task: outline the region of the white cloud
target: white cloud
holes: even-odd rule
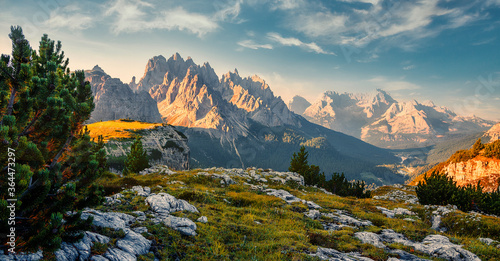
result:
[[[442,7],[440,0],[396,1],[388,4],[387,1],[371,0],[339,0],[345,2],[356,2],[369,3],[370,5],[361,8],[355,7],[339,11],[324,6],[317,8],[305,8],[289,19],[287,24],[291,29],[304,34],[322,43],[327,43],[337,45],[350,45],[358,47],[364,47],[376,40],[380,39],[384,40],[382,44],[386,47],[397,46],[404,49],[412,49],[417,45],[416,40],[435,36],[446,30],[466,26],[487,16],[471,11],[478,1],[471,4],[448,8]]]
[[[275,9],[286,10],[295,9],[300,7],[305,4],[304,0],[275,0],[272,5],[272,9],[277,10]]]
[[[256,43],[252,40],[244,40],[237,43],[237,44],[243,47],[256,50],[257,49],[273,49],[273,46],[270,44],[258,44]]]
[[[314,42],[309,43],[305,43],[300,40],[296,38],[291,37],[289,38],[283,37],[279,34],[274,32],[272,32],[267,34],[267,35],[269,39],[278,43],[285,46],[295,46],[300,47],[310,52],[315,52],[319,54],[327,54],[334,55],[336,54],[332,52],[328,52],[324,50]]]
[[[219,26],[213,19],[227,18],[231,11],[212,17],[197,13],[187,11],[182,7],[177,7],[164,10],[156,10],[156,7],[149,3],[137,0],[133,1],[129,0],[117,0],[106,10],[106,15],[111,16],[116,16],[111,29],[115,34],[136,32],[144,30],[157,29],[176,30],[185,31],[202,36],[207,33],[215,31]]]
[[[405,66],[404,65],[403,70],[411,70],[416,68],[416,66],[414,65],[407,65],[409,66]]]
[[[93,26],[95,21],[93,17],[90,15],[82,13],[83,10],[76,4],[72,4],[58,9],[51,12],[49,17],[44,23],[44,25],[50,28],[55,29],[60,29],[65,28],[69,29],[73,31],[77,31],[89,28]]]
[[[243,22],[243,20],[239,19],[238,18],[239,15],[241,10],[241,6],[242,0],[238,0],[232,5],[222,5],[218,6],[218,10],[213,16],[214,20],[219,21],[227,21],[239,23]]]
[[[313,37],[327,36],[344,32],[349,28],[346,27],[346,23],[348,20],[348,15],[343,15],[333,14],[328,11],[323,12],[310,13],[306,13],[300,14],[297,18],[293,19],[292,27],[299,32],[305,33],[307,35]]]

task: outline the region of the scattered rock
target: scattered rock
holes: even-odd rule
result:
[[[322,213],[323,216],[330,218],[342,224],[343,225],[352,225],[356,227],[360,227],[371,226],[373,222],[366,220],[362,221],[353,217],[347,216],[349,215],[344,214],[344,212],[340,210],[338,210],[334,213]]]
[[[108,259],[110,261],[135,261],[138,259],[137,258],[129,253],[122,250],[118,248],[111,248],[107,250],[107,251],[104,255],[104,257]]]
[[[479,241],[487,245],[491,245],[496,242],[498,242],[498,241],[488,238],[479,238]]]
[[[321,217],[321,213],[318,210],[312,209],[310,210],[308,211],[310,212],[305,213],[305,217],[306,216],[312,219],[318,219]]]
[[[151,189],[148,187],[137,186],[133,186],[131,190],[132,191],[136,192],[138,196],[148,197],[151,193]]]
[[[208,218],[206,216],[202,216],[198,218],[197,221],[197,222],[204,223],[208,223]]]
[[[381,210],[383,214],[390,218],[394,218],[397,215],[416,215],[415,213],[404,208],[396,208],[392,210],[389,210],[386,208],[378,206],[375,207],[380,210]]]
[[[408,204],[418,204],[418,200],[417,196],[405,192],[401,190],[394,190],[384,195],[373,196],[374,199],[388,200],[398,202],[402,201]]]
[[[93,216],[94,220],[93,219],[93,224],[99,227],[104,227],[116,229],[122,229],[126,228],[132,224],[136,219],[132,216],[124,213],[116,212],[102,212],[97,210],[91,209],[87,209],[83,211],[81,218],[85,220],[90,216]]]
[[[167,226],[171,228],[180,232],[184,235],[192,236],[196,236],[197,235],[196,231],[197,227],[195,223],[191,220],[187,218],[183,218],[177,217],[170,215],[166,216],[164,216],[160,218],[161,222]]]
[[[149,232],[147,231],[149,230],[145,227],[136,227],[132,229],[134,230],[133,231],[140,234],[145,233]]]
[[[200,212],[194,206],[190,204],[186,201],[181,199],[177,199],[173,196],[169,194],[165,193],[158,193],[160,194],[148,196],[145,201],[149,206],[155,212],[163,214],[169,214],[173,212],[182,211],[186,210],[187,211],[196,213]]]
[[[125,232],[126,234],[124,238],[120,239],[116,242],[116,246],[122,250],[126,252],[135,256],[143,255],[148,253],[151,246],[151,241],[145,238],[140,234],[133,231],[129,229],[126,229]]]
[[[119,193],[118,193],[116,194],[115,194],[110,197],[105,197],[105,202],[104,204],[106,205],[121,204],[121,202],[120,198],[124,197],[123,194]]]
[[[149,168],[147,168],[139,172],[140,175],[145,175],[153,173],[157,173],[165,175],[170,175],[178,173],[176,172],[171,170],[165,165],[156,165]]]
[[[384,248],[386,247],[380,237],[376,234],[372,232],[357,232],[353,235],[364,243],[367,243],[379,248]]]
[[[309,256],[316,257],[322,260],[349,261],[373,261],[373,260],[367,257],[362,256],[360,253],[350,252],[352,253],[343,253],[334,249],[319,247],[318,246],[316,253],[312,254],[308,254],[311,255]]]
[[[379,235],[371,232],[356,232],[354,235],[364,243],[368,243],[380,248],[387,248],[382,242],[391,243],[399,243],[408,246],[413,247],[416,251],[420,251],[429,255],[449,260],[464,260],[462,261],[471,260],[480,260],[476,255],[469,251],[464,249],[459,245],[451,243],[447,237],[440,235],[430,235],[424,238],[422,243],[410,241],[403,235],[392,230],[388,229],[383,229]]]

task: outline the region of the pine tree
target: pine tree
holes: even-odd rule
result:
[[[480,137],[475,143],[472,148],[472,157],[474,157],[478,155],[479,155],[479,154],[485,147],[484,143],[483,145]]]
[[[41,38],[38,51],[32,50],[20,27],[12,26],[9,36],[12,41],[12,55],[1,55],[0,62],[0,162],[8,162],[10,158],[15,158],[15,164],[4,167],[0,176],[0,228],[5,231],[9,214],[5,207],[8,199],[16,199],[16,209],[15,224],[17,239],[16,251],[26,251],[39,249],[54,250],[58,248],[63,240],[69,241],[77,240],[83,236],[82,232],[93,220],[82,221],[80,208],[101,202],[101,188],[93,184],[105,169],[105,153],[101,139],[98,144],[91,142],[87,132],[82,130],[83,124],[89,118],[94,106],[90,84],[84,80],[84,71],[78,71],[71,73],[60,42],[56,43],[45,35]],[[15,184],[15,192],[10,194],[8,189],[12,180]]]
[[[325,177],[324,173],[320,174],[320,168],[315,165],[309,165],[307,160],[308,156],[308,152],[305,150],[305,146],[301,146],[299,153],[294,153],[291,160],[290,164],[289,171],[294,172],[301,174],[304,178],[304,183],[307,185],[317,185],[325,182]]]
[[[300,151],[297,153],[294,152],[290,163],[289,171],[298,173],[302,175],[303,175],[309,170],[308,159],[307,161],[308,156],[308,152],[306,151],[305,150],[305,146],[301,146]]]
[[[149,167],[149,162],[147,152],[143,147],[142,140],[141,142],[141,137],[136,137],[136,138],[133,144],[132,144],[130,153],[127,155],[127,159],[125,161],[125,167],[123,171],[124,175],[127,175],[133,173],[137,173],[142,170]]]

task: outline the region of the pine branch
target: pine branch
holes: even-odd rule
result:
[[[59,158],[62,154],[67,148],[70,144],[73,138],[73,134],[71,134],[67,139],[64,145],[60,150],[56,156],[54,158],[49,168],[50,169],[52,169],[56,164]]]
[[[49,167],[48,165],[49,170],[51,170],[56,164],[58,160],[62,154],[67,148],[71,142],[73,135],[70,135],[67,139],[64,145],[60,150],[56,156],[54,158]],[[35,188],[36,188],[41,181],[41,179],[37,179],[36,181],[29,186],[21,196],[20,198],[22,199],[23,198],[27,195]]]
[[[24,136],[32,132],[34,131],[28,131],[34,124],[38,119],[40,117],[41,113],[39,114],[37,113],[30,123],[26,126],[20,134],[18,134],[18,137]]]

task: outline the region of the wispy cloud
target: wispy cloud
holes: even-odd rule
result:
[[[213,16],[187,11],[182,7],[178,7],[159,9],[154,5],[144,1],[137,0],[133,1],[129,0],[117,0],[106,10],[106,15],[115,17],[111,29],[114,34],[127,33],[131,33],[145,30],[158,29],[186,31],[197,35],[201,37],[207,33],[215,31],[219,26],[216,21],[230,17],[235,17],[239,12],[238,8],[223,10],[218,14]]]
[[[401,69],[406,70],[412,70],[416,68],[416,66],[414,65],[407,65],[409,66],[405,66]]]
[[[286,10],[295,9],[300,7],[307,3],[303,0],[275,0],[272,4],[272,9],[277,9]]]
[[[256,43],[252,40],[244,40],[237,43],[237,44],[242,47],[256,50],[257,49],[273,49],[273,46],[270,44],[258,44]]]
[[[292,29],[322,43],[328,43],[334,45],[349,45],[359,47],[364,47],[377,40],[384,40],[383,44],[389,47],[397,46],[407,50],[414,47],[417,40],[435,36],[446,30],[463,27],[485,18],[488,14],[481,13],[473,8],[481,1],[475,1],[471,4],[467,4],[442,7],[442,1],[438,0],[400,1],[389,3],[377,0],[339,0],[343,2],[358,3],[370,3],[363,8],[355,7],[336,10],[322,6],[318,8],[304,8],[289,19],[287,25]]]
[[[95,23],[95,19],[91,15],[83,13],[83,10],[76,4],[72,4],[62,8],[58,8],[58,9],[51,12],[49,17],[44,23],[44,25],[50,28],[55,29],[60,29],[65,28],[69,29],[73,31],[78,31],[92,27]]]
[[[217,5],[217,7],[218,11],[213,15],[213,19],[217,21],[228,21],[238,23],[244,22],[244,20],[243,19],[239,19],[239,15],[241,11],[241,4],[244,0],[238,0],[232,4],[223,4]]]
[[[387,91],[395,91],[408,90],[412,90],[421,89],[422,87],[416,84],[410,82],[404,81],[399,80],[393,81],[381,76],[377,77],[376,77],[369,80],[368,81],[380,88]]]
[[[493,42],[497,39],[494,37],[492,38],[491,38],[483,40],[477,41],[470,44],[476,46],[488,44]]]
[[[302,48],[307,51],[312,52],[314,52],[320,54],[326,54],[335,55],[335,53],[326,51],[324,50],[314,42],[309,43],[305,43],[300,40],[296,38],[291,37],[287,38],[288,37],[283,37],[279,34],[274,32],[271,32],[267,34],[268,38],[273,41],[285,46],[296,46]]]

